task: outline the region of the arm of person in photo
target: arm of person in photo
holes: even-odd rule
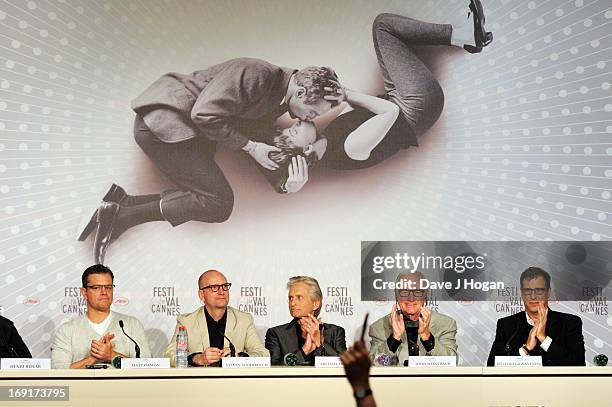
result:
[[[489,356],[487,362],[487,366],[495,366],[495,356],[501,356],[506,355],[506,348],[505,350],[507,340],[504,334],[502,327],[501,319],[497,321],[495,338],[491,348]],[[511,355],[519,355],[518,349],[512,349]]]
[[[393,103],[383,99],[350,90],[346,90],[347,102],[352,106],[359,106],[371,111],[375,116],[363,123],[347,136],[344,146],[346,152],[349,157],[355,160],[364,160],[368,159],[372,151],[384,138],[395,122],[399,114],[399,107]]]
[[[563,366],[585,366],[585,352],[584,339],[582,331],[582,322],[579,316],[573,316],[567,321],[564,333],[564,341],[558,340],[556,342],[554,337],[543,357],[543,358],[554,361],[555,364]],[[566,346],[561,345],[565,341]]]
[[[216,141],[233,150],[243,149],[249,153],[259,164],[271,170],[278,169],[278,165],[268,158],[268,154],[272,151],[279,151],[276,147],[262,143],[249,140],[234,124],[233,118],[241,117],[254,108],[253,105],[269,97],[270,85],[274,80],[272,72],[266,67],[252,63],[236,62],[217,74],[200,93],[191,111],[191,121],[210,139]],[[257,111],[251,113],[257,115]]]
[[[172,335],[164,353],[164,357],[169,358],[170,360],[170,365],[173,367],[177,366],[176,365],[176,340],[178,333],[178,329],[181,324],[181,323],[177,321],[173,335]]]
[[[375,407],[376,403],[370,387],[369,374],[371,363],[366,346],[363,340],[358,340],[345,352],[340,355],[341,360],[343,364],[347,379],[351,385],[356,402],[357,407]]]
[[[97,362],[96,358],[90,355],[78,361],[73,362],[72,340],[73,332],[72,324],[64,324],[57,330],[51,349],[51,364],[53,369],[78,369],[85,368],[86,365],[93,364]]]
[[[126,333],[131,336],[138,345],[140,349],[140,358],[148,358],[152,357],[152,355],[146,335],[145,330],[143,326],[139,320],[135,319],[126,327]],[[128,346],[130,350],[128,353],[131,357],[135,357],[135,346],[128,338]],[[129,326],[129,332],[127,329]]]
[[[265,357],[270,355],[270,353],[266,347],[257,333],[252,316],[248,315],[249,321],[246,333],[245,341],[244,350],[249,356],[254,357]]]
[[[265,347],[269,352],[271,360],[271,365],[284,365],[283,356],[280,345],[280,340],[275,330],[271,328],[267,330],[265,337]]]
[[[332,341],[329,342],[324,339],[321,347],[318,348],[315,352],[315,356],[337,356],[346,351],[346,345],[345,332],[344,328],[337,326],[335,329],[335,333],[332,338],[328,338]],[[323,335],[325,338],[325,333]]]
[[[383,324],[375,323],[370,326],[368,331],[370,338],[370,351],[369,351],[371,359],[374,360],[378,354],[385,354],[391,356],[395,355],[399,351],[399,347],[394,351],[390,351],[388,344],[388,338],[391,333],[386,333]]]
[[[6,337],[6,341],[7,347],[11,349],[16,353],[17,357],[24,358],[31,358],[32,356],[27,346],[22,339],[13,323],[11,321]]]

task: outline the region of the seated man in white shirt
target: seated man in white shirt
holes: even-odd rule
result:
[[[541,356],[543,365],[548,366],[585,366],[585,349],[581,318],[576,315],[554,311],[548,307],[551,290],[551,277],[548,272],[538,267],[528,267],[520,276],[521,295],[525,310],[515,314],[499,319],[497,323],[495,339],[488,358],[487,366],[495,366],[495,356]]]
[[[87,268],[82,275],[82,286],[80,290],[87,303],[87,310],[86,314],[72,319],[62,324],[56,333],[51,350],[52,368],[59,369],[77,369],[98,363],[111,363],[118,367],[121,357],[150,357],[151,355],[142,324],[136,318],[126,315],[111,311],[110,307],[113,302],[114,276],[111,270],[103,265],[97,264]],[[125,334],[131,336],[141,349],[137,356],[136,346]],[[123,324],[125,335],[120,325]]]

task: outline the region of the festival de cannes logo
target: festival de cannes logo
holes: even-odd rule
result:
[[[604,316],[608,315],[607,297],[603,295],[603,287],[599,286],[600,287],[583,287],[583,296],[586,300],[580,302],[580,313],[585,314],[600,315]]]
[[[263,293],[262,286],[242,286],[240,289],[240,295],[238,307],[240,311],[249,313],[255,316],[268,316],[267,303],[267,297]]]
[[[80,287],[68,286],[64,288],[64,296],[60,302],[60,309],[63,314],[74,315],[82,315],[86,313],[87,309],[87,303],[85,299],[80,293]]]
[[[164,314],[168,316],[176,316],[180,315],[180,308],[179,297],[175,295],[175,287],[171,286],[166,286],[164,287],[153,287],[150,309],[152,314]]]
[[[335,313],[341,316],[353,316],[354,314],[353,298],[349,293],[348,287],[344,286],[328,286],[325,291],[326,297],[324,303],[324,309],[326,313]]]

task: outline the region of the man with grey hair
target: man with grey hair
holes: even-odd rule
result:
[[[409,356],[457,356],[457,350],[456,337],[457,327],[455,320],[448,316],[432,310],[426,306],[426,302],[428,294],[427,290],[417,289],[399,289],[395,290],[396,302],[392,307],[391,313],[374,322],[370,327],[369,332],[371,340],[370,355],[374,361],[381,365],[394,364],[406,364]],[[412,286],[419,287],[423,274],[419,271],[412,273],[402,273],[397,278],[397,282],[412,282]]]
[[[266,334],[265,345],[270,352],[272,365],[314,365],[315,356],[337,356],[346,350],[345,332],[343,328],[336,325],[324,323],[318,318],[322,305],[322,292],[316,279],[305,276],[297,276],[289,279],[287,286],[288,290],[288,300],[289,312],[293,318],[291,322],[268,329]]]

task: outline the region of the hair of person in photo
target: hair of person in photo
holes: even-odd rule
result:
[[[287,289],[290,290],[293,285],[299,283],[304,283],[310,287],[310,296],[313,301],[319,301],[320,305],[318,309],[314,310],[315,317],[318,317],[320,310],[322,306],[322,293],[321,289],[317,280],[311,277],[305,276],[295,276],[290,278],[287,284]]]
[[[531,280],[540,277],[544,278],[545,282],[546,288],[551,288],[551,278],[549,274],[544,270],[538,267],[534,267],[532,266],[523,271],[520,277],[520,287],[523,287],[523,281],[527,280]]]
[[[269,153],[269,158],[281,166],[288,166],[292,158],[299,155],[303,155],[303,148],[294,145],[291,141],[288,136],[282,134],[282,129],[276,125],[273,129],[273,145],[279,148],[281,150]],[[307,156],[305,156],[307,164],[310,167],[319,160],[317,154],[313,152]]]
[[[297,85],[305,88],[306,92],[304,103],[309,104],[315,104],[327,94],[335,94],[337,89],[341,87],[338,81],[338,77],[332,68],[315,66],[311,66],[299,70],[295,75],[295,82]],[[338,100],[330,100],[332,107],[338,106]],[[333,91],[325,91],[325,88],[331,88]]]
[[[82,275],[82,287],[85,288],[87,287],[87,282],[89,275],[94,274],[108,274],[110,275],[112,280],[114,281],[114,276],[112,271],[107,267],[101,264],[96,264],[91,266],[90,266],[86,269],[85,270]]]

